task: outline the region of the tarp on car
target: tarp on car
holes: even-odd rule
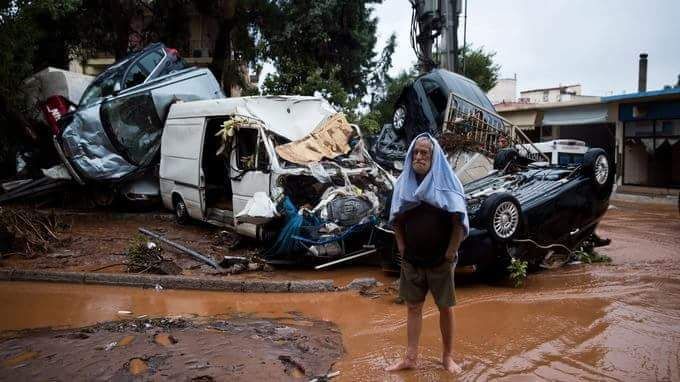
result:
[[[239,97],[191,102],[177,104],[172,107],[169,114],[169,118],[188,118],[198,116],[219,116],[238,115],[243,116],[261,121],[267,130],[291,141],[298,141],[308,136],[325,120],[336,113],[332,106],[322,97],[298,96],[261,96],[257,97]]]
[[[324,158],[333,159],[340,155],[347,154],[350,150],[349,140],[355,132],[353,130],[342,113],[337,113],[324,122],[308,136],[301,140],[282,145],[276,147],[277,154],[282,158],[290,162],[298,164],[306,164],[320,161]]]

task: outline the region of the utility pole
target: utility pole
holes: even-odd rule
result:
[[[444,38],[446,45],[446,49],[444,53],[445,59],[443,62],[443,67],[449,71],[456,72],[458,63],[458,37],[457,39],[458,22],[460,10],[461,0],[443,0],[446,4],[446,25]]]
[[[437,63],[433,56],[433,48],[437,39],[441,34],[444,21],[442,15],[440,8],[440,2],[445,0],[410,0],[413,10],[411,24],[411,45],[415,52],[422,73],[427,73],[436,67]]]
[[[441,61],[441,66],[451,71],[456,71],[458,48],[457,30],[458,26],[458,19],[462,6],[462,0],[410,0],[413,8],[413,14],[411,22],[411,43],[418,59],[421,72],[426,73],[437,67],[437,61]],[[437,40],[443,33],[444,39],[444,46],[440,46],[441,54],[437,60],[433,55],[433,49],[437,44]]]

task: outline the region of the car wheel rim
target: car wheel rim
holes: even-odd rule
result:
[[[395,111],[393,118],[393,126],[396,130],[400,130],[403,128],[405,120],[406,114],[406,112],[403,106],[399,106]]]
[[[176,210],[177,216],[179,218],[183,218],[185,215],[185,207],[183,203],[178,203]]]
[[[505,201],[496,208],[493,219],[493,226],[496,233],[500,238],[506,239],[513,235],[517,228],[519,220],[519,212],[515,204],[509,201]]]
[[[603,155],[599,155],[596,160],[594,168],[595,178],[598,184],[604,184],[608,178],[609,168],[607,158]]]

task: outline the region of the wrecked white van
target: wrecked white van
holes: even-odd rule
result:
[[[326,259],[340,256],[370,245],[371,232],[383,212],[394,180],[374,162],[366,150],[358,127],[350,124],[322,98],[294,96],[269,96],[220,99],[173,104],[169,112],[161,141],[160,189],[164,206],[175,211],[178,221],[185,222],[192,218],[225,227],[231,227],[239,234],[267,242],[269,258],[300,254]]]

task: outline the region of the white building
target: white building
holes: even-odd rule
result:
[[[488,97],[494,105],[502,103],[514,103],[517,99],[516,95],[517,89],[517,80],[516,76],[513,78],[503,78],[498,80],[496,84],[487,94]]]
[[[550,103],[572,101],[590,98],[593,96],[585,96],[581,95],[581,86],[579,83],[574,85],[569,85],[546,88],[526,90],[520,92],[520,100],[530,103]]]

